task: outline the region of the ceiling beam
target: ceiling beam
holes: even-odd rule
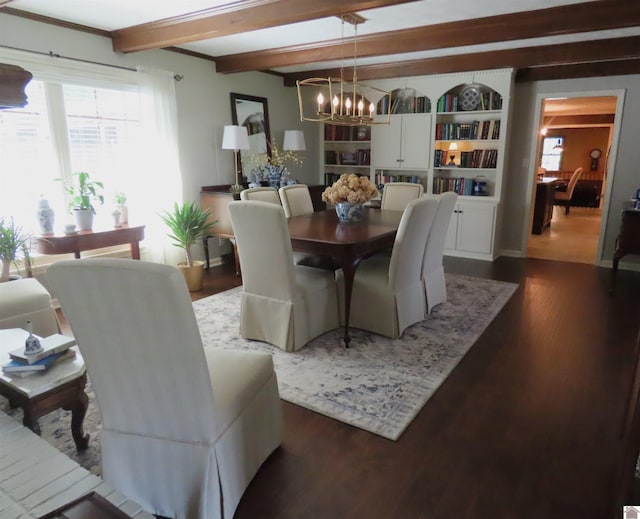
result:
[[[640,59],[624,59],[626,60],[599,61],[558,66],[539,66],[519,69],[516,74],[515,78],[516,82],[525,82],[562,79],[573,79],[587,77],[598,77],[607,76],[640,74]]]
[[[307,0],[239,0],[232,3],[114,31],[111,34],[114,51],[129,52],[166,47],[189,42],[224,36],[349,13],[357,11],[407,3],[414,0],[356,0],[352,1],[334,0],[311,1]]]
[[[487,69],[508,68],[512,67],[516,69],[541,66],[560,65],[564,66],[572,64],[617,60],[629,60],[640,57],[640,35],[635,37],[619,38],[530,47],[525,47],[495,51],[456,55],[418,60],[363,66],[357,68],[359,80],[366,80],[421,75],[462,72]],[[284,74],[285,85],[294,87],[296,80],[312,77],[340,77],[340,68]]]
[[[367,57],[518,40],[638,26],[640,18],[640,2],[619,4],[613,9],[610,0],[582,3],[579,9],[572,5],[503,15],[471,19],[361,36],[357,38],[357,57]],[[216,72],[230,73],[261,70],[326,61],[339,60],[352,54],[354,37],[305,44],[216,57]]]

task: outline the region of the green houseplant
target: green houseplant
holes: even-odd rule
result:
[[[175,202],[172,211],[165,211],[161,217],[170,230],[168,234],[174,245],[184,250],[186,261],[178,264],[178,268],[182,271],[190,291],[199,291],[202,287],[202,281],[204,262],[193,260],[190,248],[204,237],[218,221],[209,222],[210,215],[208,211],[201,208],[193,203],[185,202],[181,205]]]
[[[30,245],[32,237],[30,234],[24,232],[21,227],[15,225],[13,219],[7,222],[4,218],[0,218],[0,260],[2,264],[2,270],[0,276],[0,282],[4,282],[10,279],[9,275],[11,264],[19,267],[20,262],[24,261],[28,274],[31,269]]]
[[[93,216],[95,213],[95,204],[103,205],[105,197],[101,194],[104,187],[103,183],[98,181],[92,181],[88,172],[81,171],[73,174],[75,181],[64,184],[65,189],[70,198],[68,206],[68,210],[73,214],[76,220],[76,224],[79,230],[91,230],[93,222]]]

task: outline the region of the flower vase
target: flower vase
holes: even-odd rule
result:
[[[37,213],[38,219],[40,226],[40,230],[43,235],[53,234],[54,230],[54,213],[52,209],[49,204],[48,200],[44,199],[41,199],[38,204],[38,209]]]
[[[273,166],[269,165],[266,166],[267,172],[267,179],[269,183],[269,186],[278,189],[280,186],[280,176],[281,178],[280,168]]]
[[[347,202],[340,202],[336,204],[335,208],[338,218],[340,222],[357,222],[361,221],[364,210],[363,204],[354,204]]]

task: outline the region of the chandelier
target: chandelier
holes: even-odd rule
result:
[[[341,60],[340,77],[312,78],[296,81],[301,121],[324,122],[335,125],[348,126],[369,126],[379,124],[390,124],[389,112],[376,117],[376,107],[378,102],[385,97],[389,98],[384,106],[391,107],[391,94],[381,89],[358,83],[357,78],[357,25],[365,20],[361,16],[355,15],[341,15],[342,29],[341,48],[343,48],[344,36],[344,25],[345,21],[353,24],[355,32],[354,39],[353,74],[351,82],[344,79],[344,56]],[[304,99],[314,98],[313,108],[309,108],[308,103],[306,110]]]

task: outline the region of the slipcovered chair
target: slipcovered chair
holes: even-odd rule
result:
[[[381,206],[381,210],[390,210],[403,211],[409,202],[419,198],[423,195],[424,189],[422,184],[405,182],[392,182],[384,185],[382,192]]]
[[[425,198],[437,198],[439,202],[427,240],[422,267],[422,278],[424,286],[426,307],[426,314],[430,313],[434,306],[447,300],[447,296],[443,262],[443,252],[447,233],[458,195],[454,192],[445,192],[438,195],[425,195]]]
[[[152,514],[183,519],[232,518],[243,493],[262,463],[282,442],[281,404],[271,356],[265,353],[203,347],[191,300],[182,274],[175,267],[126,259],[82,259],[55,263],[46,272],[52,291],[59,300],[86,363],[102,418],[102,477],[117,490]]]
[[[424,319],[425,315],[424,286],[421,277],[423,257],[427,239],[438,204],[438,198],[420,198],[410,202],[404,211],[398,229],[390,258],[384,255],[375,255],[362,261],[357,268],[354,279],[351,303],[350,326],[394,338],[400,337],[407,327]],[[339,269],[337,276],[341,319],[344,315],[344,281],[343,272]]]
[[[53,306],[50,294],[44,286],[34,278],[23,278],[0,283],[0,329],[17,328],[26,329],[26,321],[31,320],[33,333],[41,337],[46,337],[60,332],[55,310]]]
[[[310,214],[314,212],[313,204],[308,186],[303,184],[294,184],[279,188],[280,199],[287,218],[295,216]],[[293,252],[294,263],[301,265],[333,271],[337,268],[331,258],[317,255],[300,252]]]
[[[286,216],[288,218],[301,215],[310,214],[314,212],[313,203],[308,186],[304,184],[294,184],[281,187],[279,190],[280,199]]]
[[[273,187],[258,187],[244,190],[240,192],[240,196],[241,200],[258,200],[272,203],[276,204],[281,205],[281,201],[277,189]]]
[[[336,287],[333,272],[294,264],[288,228],[283,208],[270,203],[257,201],[234,201],[228,207],[237,244],[243,276],[243,290],[240,323],[240,333],[242,337],[266,342],[289,352],[298,350],[314,338],[339,326]]]
[[[554,205],[564,205],[565,209],[565,215],[568,215],[570,211],[570,204],[573,193],[576,185],[579,179],[583,172],[583,168],[579,166],[573,173],[568,183],[565,191],[560,191],[556,189],[554,197]]]

